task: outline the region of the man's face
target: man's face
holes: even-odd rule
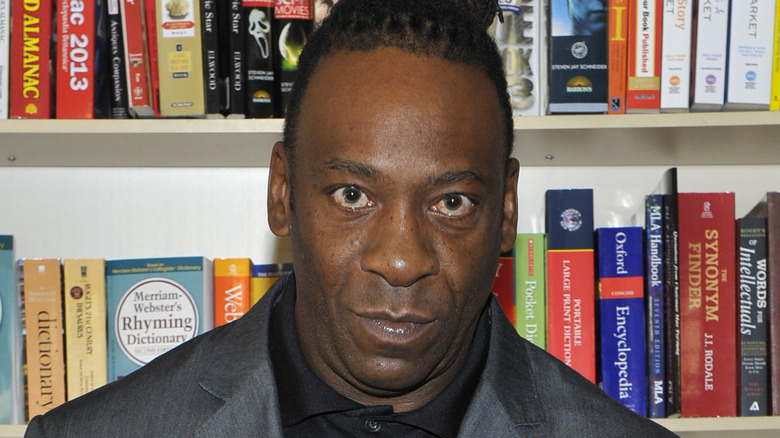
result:
[[[569,13],[572,23],[572,30],[574,35],[589,35],[602,34],[606,33],[608,11],[607,10],[606,0],[568,0],[569,6]]]
[[[450,382],[463,364],[480,314],[489,296],[500,252],[511,248],[515,240],[517,161],[512,159],[506,172],[502,117],[495,90],[485,75],[476,69],[433,57],[420,57],[391,48],[367,52],[338,52],[325,56],[309,84],[301,109],[293,172],[289,170],[281,143],[276,145],[272,159],[269,189],[269,223],[276,234],[290,235],[297,283],[296,322],[303,353],[314,372],[337,391],[363,404],[392,404],[398,410],[410,410],[430,400]],[[292,172],[293,194],[287,180]]]

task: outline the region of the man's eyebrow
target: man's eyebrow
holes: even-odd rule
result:
[[[339,158],[333,158],[325,163],[325,167],[328,172],[337,171],[345,172],[368,178],[375,178],[380,174],[379,170],[373,167],[351,160]]]
[[[355,175],[367,178],[377,178],[381,176],[382,172],[374,167],[348,159],[338,158],[333,158],[325,163],[325,169],[329,172],[346,172]],[[480,183],[485,183],[487,179],[479,173],[473,170],[466,169],[464,170],[458,170],[448,171],[438,175],[429,177],[429,184],[435,186],[442,186],[465,181],[474,181]]]
[[[471,170],[459,170],[455,171],[449,171],[431,178],[431,184],[440,186],[466,181],[473,181],[484,184],[486,182],[486,178],[478,172]]]

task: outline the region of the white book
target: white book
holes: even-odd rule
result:
[[[9,114],[9,75],[10,63],[9,59],[10,47],[10,6],[11,0],[0,0],[0,119],[7,119]]]
[[[726,97],[725,110],[769,110],[771,94],[775,16],[776,0],[752,0],[748,1],[733,1],[731,7]]]
[[[700,1],[697,6],[696,33],[693,48],[693,96],[691,104],[691,111],[721,111],[725,98],[727,47],[728,26],[729,22],[729,0],[721,0],[719,1]]]
[[[692,12],[691,3],[668,0],[664,2],[662,20],[661,92],[661,112],[688,112],[690,102],[691,68]]]

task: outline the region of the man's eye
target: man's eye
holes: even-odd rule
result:
[[[332,195],[333,199],[340,205],[344,207],[353,209],[367,207],[373,204],[371,202],[360,188],[353,186],[347,186],[337,189]]]
[[[439,200],[433,207],[433,211],[449,217],[460,217],[469,213],[474,207],[474,203],[467,196],[460,194],[448,194]]]

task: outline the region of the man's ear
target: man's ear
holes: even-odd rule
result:
[[[290,202],[291,174],[283,141],[275,142],[272,151],[269,170],[268,185],[267,208],[269,226],[272,232],[278,236],[288,236],[290,228]]]
[[[504,252],[511,250],[515,243],[517,232],[518,208],[518,200],[517,195],[519,172],[519,164],[518,160],[510,157],[510,161],[507,167],[507,174],[505,184],[503,215],[503,220],[501,226],[501,251]]]

